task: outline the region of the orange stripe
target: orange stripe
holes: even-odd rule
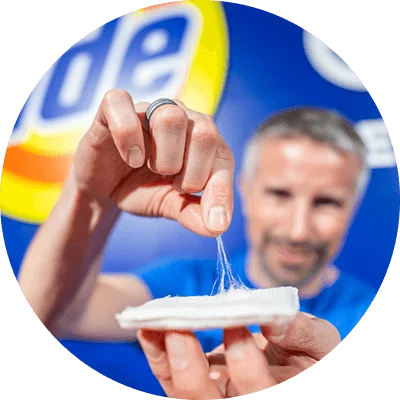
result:
[[[178,3],[180,3],[180,1],[175,1],[173,2],[165,3],[152,6],[147,7],[140,10],[140,11],[144,11],[143,12],[158,8],[171,6],[172,5]]]
[[[25,178],[40,182],[55,183],[62,183],[64,182],[71,164],[72,158],[72,154],[66,155],[48,156],[35,154],[22,149],[16,145],[7,149],[4,162],[4,169]]]

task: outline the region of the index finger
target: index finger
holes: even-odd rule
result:
[[[207,229],[211,232],[220,234],[227,230],[230,224],[232,217],[234,202],[233,192],[234,170],[235,167],[233,154],[221,135],[219,135],[216,153],[211,173],[204,190],[201,200],[201,205],[202,219]]]
[[[133,168],[138,168],[143,165],[145,157],[145,150],[142,126],[136,112],[131,96],[125,90],[115,89],[106,93],[101,103],[94,122],[90,129],[93,144],[98,145],[104,142],[110,134],[117,149],[122,159]]]
[[[217,148],[213,164],[210,175],[203,192],[201,199],[201,208],[202,220],[206,229],[214,235],[221,234],[229,228],[232,217],[234,202],[233,197],[234,167],[235,169],[234,157],[229,147],[221,135],[219,134],[217,142]],[[193,114],[193,111],[189,109],[180,100],[175,100],[177,104],[185,110],[189,116]],[[205,118],[211,120],[211,116],[204,114],[200,114]]]

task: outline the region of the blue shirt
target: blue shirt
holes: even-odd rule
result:
[[[341,272],[339,277],[333,285],[324,289],[315,297],[300,300],[300,310],[327,320],[333,324],[338,330],[343,340],[359,321],[373,300],[376,292],[366,284],[353,277]],[[212,294],[214,284],[218,276],[216,265],[216,260],[166,260],[158,261],[134,273],[145,282],[154,298],[159,298],[167,296],[199,296]],[[222,329],[196,333],[205,351],[210,351],[222,343]],[[235,273],[248,288],[257,288],[247,279],[246,271],[245,254],[240,254],[233,258],[232,265]]]

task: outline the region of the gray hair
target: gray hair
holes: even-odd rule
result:
[[[250,180],[254,177],[258,163],[260,142],[267,138],[277,138],[308,137],[316,141],[328,144],[337,150],[356,154],[361,161],[362,167],[357,184],[357,194],[360,199],[363,195],[369,180],[369,168],[367,164],[367,150],[365,145],[353,126],[352,123],[336,112],[317,108],[305,107],[285,110],[276,114],[264,122],[257,130],[246,146],[242,166],[242,173],[244,178]]]

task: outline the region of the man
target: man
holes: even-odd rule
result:
[[[209,116],[190,110],[181,103],[165,105],[156,109],[150,119],[149,133],[145,123],[148,104],[143,103],[134,105],[128,93],[116,89],[106,94],[92,125],[80,143],[62,193],[47,221],[43,224],[27,252],[19,278],[21,288],[35,312],[48,328],[59,338],[81,338],[90,340],[129,341],[136,339],[135,332],[122,330],[113,316],[127,306],[139,305],[153,298],[169,295],[209,295],[216,278],[215,261],[159,261],[133,274],[99,275],[102,249],[121,209],[136,215],[175,219],[183,226],[198,234],[211,237],[218,236],[228,228],[232,216],[234,163],[231,152]],[[332,322],[344,337],[354,326],[372,301],[374,294],[367,286],[341,273],[328,263],[340,248],[352,215],[366,183],[367,171],[364,146],[350,124],[335,114],[323,110],[295,109],[276,116],[263,125],[251,141],[246,153],[241,180],[242,198],[248,226],[248,253],[233,258],[233,265],[245,285],[252,288],[285,285],[298,286],[301,299],[301,310]],[[222,342],[222,331],[210,331],[197,334],[205,351],[209,351]],[[203,192],[201,197],[193,194]]]

